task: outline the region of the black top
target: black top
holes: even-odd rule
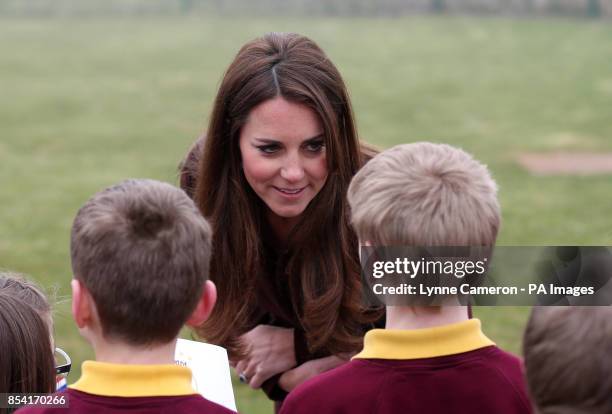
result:
[[[265,273],[257,282],[257,309],[253,319],[255,321],[254,326],[262,324],[294,329],[294,344],[296,361],[298,366],[308,361],[330,356],[330,352],[324,349],[311,353],[308,348],[305,331],[295,312],[290,293],[288,280],[289,276],[286,271],[287,263],[291,255],[288,249],[279,247],[274,241],[274,237],[269,230],[264,232],[262,239],[263,243],[263,257]],[[280,401],[284,400],[288,393],[280,387],[278,383],[282,372],[270,378],[263,383],[261,388],[271,400]],[[364,326],[363,333],[370,329],[377,327],[384,328],[385,320],[384,316],[373,325]]]

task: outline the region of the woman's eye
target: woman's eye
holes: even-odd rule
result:
[[[307,144],[306,145],[306,149],[310,152],[316,153],[321,151],[324,147],[324,142],[322,141],[317,141],[315,142],[311,142]]]
[[[266,154],[272,154],[278,151],[279,150],[279,146],[275,144],[271,144],[267,145],[257,146],[258,150],[263,153]]]

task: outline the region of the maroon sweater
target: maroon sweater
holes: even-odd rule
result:
[[[434,328],[411,331],[397,331],[375,330],[366,334],[364,351],[349,363],[311,379],[289,394],[283,405],[281,414],[324,414],[328,413],[347,414],[374,414],[425,413],[429,414],[476,413],[515,414],[532,412],[525,388],[520,359],[498,348],[480,332],[480,321],[473,319],[459,324],[448,325],[449,329]],[[428,354],[432,357],[421,357]]]
[[[142,414],[156,413],[219,414],[235,414],[235,412],[208,400],[195,392],[191,385],[191,371],[187,368],[174,365],[124,365],[87,361],[83,365],[81,378],[64,392],[57,394],[65,396],[69,407],[25,407],[18,410],[18,414],[70,414],[75,413],[100,414],[104,413],[117,414],[121,413]]]
[[[213,402],[207,400],[198,394],[179,396],[141,397],[115,397],[94,395],[68,388],[64,393],[69,403],[69,408],[60,408],[26,407],[17,411],[18,414],[70,414],[74,413],[101,414],[117,414],[122,413],[145,414],[153,413],[210,414],[235,414],[234,412]]]

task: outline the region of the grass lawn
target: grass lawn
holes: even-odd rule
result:
[[[78,208],[95,191],[128,177],[149,177],[176,183],[176,165],[194,138],[203,131],[217,86],[227,65],[245,41],[269,31],[296,31],[314,38],[326,51],[342,72],[351,93],[362,138],[384,147],[404,142],[427,140],[461,146],[489,165],[499,184],[504,219],[499,244],[514,245],[543,244],[610,244],[612,233],[609,198],[612,191],[611,177],[534,177],[519,167],[514,158],[525,151],[612,151],[612,26],[604,23],[562,20],[526,20],[423,17],[392,19],[231,19],[190,17],[161,19],[0,20],[0,178],[0,267],[30,274],[48,289],[56,291],[56,340],[73,358],[72,382],[79,376],[79,364],[92,353],[79,336],[69,315],[69,226]],[[528,308],[477,308],[474,313],[483,320],[487,333],[502,346],[517,353]],[[262,395],[238,384],[235,389],[240,411],[257,414],[271,412],[271,406]]]

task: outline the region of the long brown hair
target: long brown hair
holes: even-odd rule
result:
[[[311,40],[298,34],[270,33],[243,46],[225,73],[214,104],[196,180],[195,199],[203,214],[210,219],[213,226],[213,251],[210,276],[218,287],[218,302],[210,318],[197,332],[207,340],[227,347],[233,356],[243,352],[237,338],[253,325],[252,317],[256,300],[256,281],[263,272],[262,226],[266,226],[264,204],[252,190],[243,175],[238,141],[241,129],[253,108],[265,101],[280,96],[289,101],[307,106],[318,115],[324,130],[328,177],[325,185],[309,205],[289,237],[289,258],[285,271],[294,311],[306,333],[307,342],[312,351],[324,349],[333,354],[357,350],[361,343],[360,327],[365,318],[361,304],[357,239],[349,226],[346,195],[350,180],[363,162],[348,93],[339,72],[320,48]]]
[[[55,390],[55,374],[54,359],[51,344],[49,329],[43,317],[31,306],[20,299],[0,292],[0,350],[0,393],[49,393]]]

